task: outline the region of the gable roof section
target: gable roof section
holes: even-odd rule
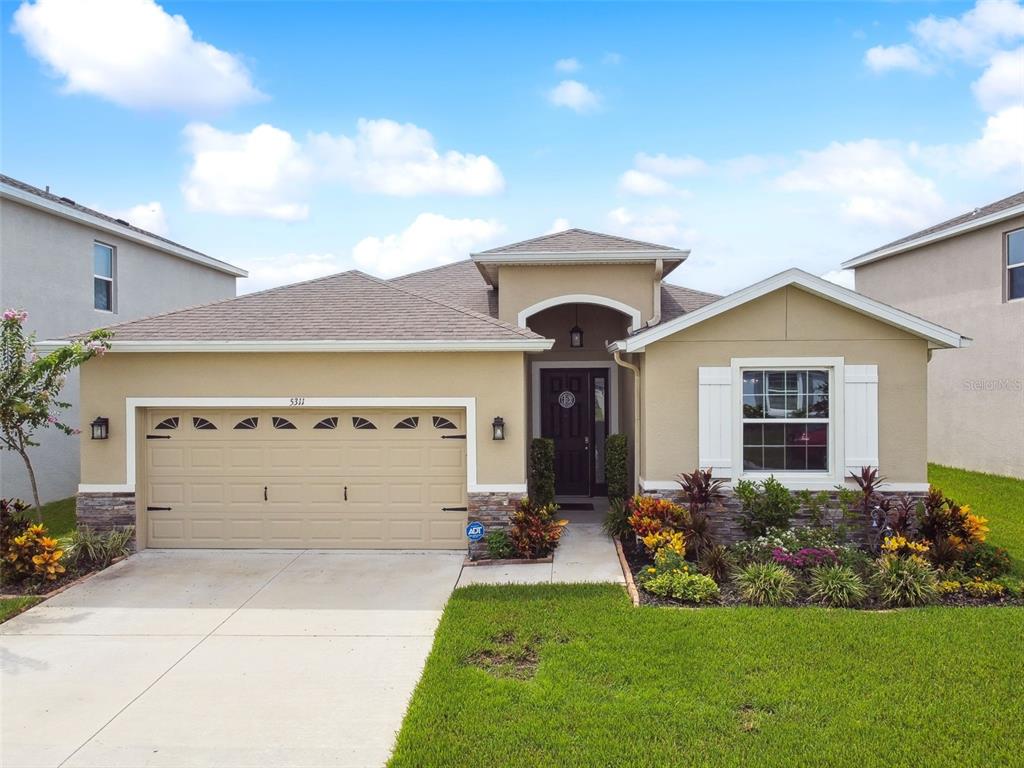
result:
[[[544,350],[554,343],[527,329],[518,328],[491,317],[386,282],[357,271],[352,271],[111,326],[113,351],[425,351]]]
[[[81,205],[69,198],[59,196],[0,173],[0,196],[100,230],[108,232],[137,243],[236,277],[248,277],[248,271],[134,226],[125,221]]]
[[[923,338],[929,342],[929,348],[952,348],[969,346],[970,339],[950,330],[893,307],[874,300],[798,269],[790,269],[703,306],[687,314],[608,345],[610,352],[640,352],[648,345],[680,331],[698,324],[781,288],[793,285],[815,295]]]
[[[484,251],[473,256],[549,253],[608,252],[647,252],[656,251],[674,253],[680,253],[677,249],[662,245],[576,228],[570,229],[525,240]]]
[[[389,282],[394,285],[418,292],[494,318],[498,316],[498,293],[487,285],[472,259],[465,259],[460,261],[393,278]]]
[[[843,268],[853,268],[895,255],[938,241],[946,239],[1018,216],[1024,215],[1024,191],[1023,191],[907,236],[855,257],[842,263]]]

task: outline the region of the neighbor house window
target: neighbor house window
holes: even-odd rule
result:
[[[1024,229],[1019,229],[1006,234],[1006,291],[1007,301],[1024,298]]]
[[[758,369],[742,369],[742,456],[744,472],[799,473],[827,473],[830,468],[830,369]]]
[[[114,284],[115,256],[113,247],[94,241],[93,248],[94,278],[94,308],[98,310],[114,312]]]

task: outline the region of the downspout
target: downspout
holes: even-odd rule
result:
[[[661,306],[661,285],[664,273],[664,263],[662,258],[657,258],[655,262],[655,272],[653,286],[653,314],[650,320],[646,323],[645,327],[652,327],[660,323],[662,311]]]
[[[620,352],[616,350],[613,354],[613,358],[616,364],[633,372],[634,376],[634,485],[636,493],[640,491],[641,440],[640,389],[640,369],[635,365],[621,359]]]

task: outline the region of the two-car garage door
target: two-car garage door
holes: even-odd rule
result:
[[[464,412],[450,409],[319,409],[283,408],[271,410],[160,409],[146,412],[145,524],[148,547],[446,549],[464,547],[466,518],[466,452]]]

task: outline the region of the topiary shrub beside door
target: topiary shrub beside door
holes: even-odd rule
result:
[[[609,436],[606,441],[605,460],[605,475],[607,486],[607,493],[609,500],[623,500],[629,497],[628,450],[627,435],[619,433]]]
[[[531,443],[529,461],[529,483],[528,488],[529,498],[538,506],[543,507],[554,503],[555,493],[554,454],[554,441],[548,438],[534,438]]]

